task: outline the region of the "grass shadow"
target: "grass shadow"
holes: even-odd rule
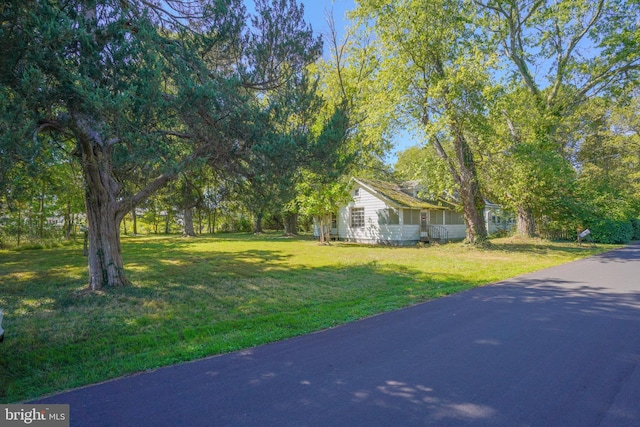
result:
[[[442,252],[401,248],[341,245],[320,248],[312,239],[285,239],[275,235],[257,236],[246,234],[187,239],[173,237],[123,238],[125,265],[134,287],[90,293],[84,292],[86,280],[86,261],[79,247],[0,254],[0,305],[5,311],[6,341],[0,348],[0,402],[14,402],[57,390],[78,386],[160,366],[235,350],[331,327],[360,318],[446,295],[509,276],[511,271],[500,267],[513,260],[506,256],[488,266],[484,257],[473,261],[451,259],[452,246]]]

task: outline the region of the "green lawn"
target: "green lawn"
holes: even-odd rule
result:
[[[6,340],[0,347],[0,403],[17,402],[45,394],[156,367],[253,346],[333,326],[377,313],[394,309],[569,261],[610,249],[607,245],[596,248],[578,247],[572,244],[508,239],[494,240],[491,249],[476,249],[457,244],[418,248],[377,247],[338,243],[323,247],[309,238],[285,238],[278,234],[254,235],[236,234],[188,239],[177,237],[139,237],[122,239],[126,268],[134,286],[105,292],[86,292],[86,260],[79,245],[44,250],[0,251],[0,306],[5,312]]]

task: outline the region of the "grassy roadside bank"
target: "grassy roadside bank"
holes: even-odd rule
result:
[[[536,240],[496,239],[490,249],[476,249],[457,244],[420,248],[376,247],[337,243],[326,247],[306,238],[285,238],[278,234],[254,235],[234,234],[189,239],[162,236],[132,237],[123,239],[124,260],[133,287],[104,292],[86,293],[86,260],[79,245],[44,250],[0,251],[0,306],[5,312],[6,340],[0,347],[0,403],[14,402],[147,369],[257,345],[334,326],[373,314],[395,309],[609,250],[611,246],[586,247]]]

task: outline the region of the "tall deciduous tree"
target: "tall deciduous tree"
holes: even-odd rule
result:
[[[494,138],[483,154],[487,160],[482,171],[491,198],[514,212],[517,219],[517,233],[523,236],[533,236],[536,232],[534,217],[546,217],[555,221],[570,220],[575,213],[575,180],[576,176],[575,171],[563,152],[547,132],[550,123],[553,119],[543,115],[536,114],[536,102],[523,87],[519,90],[501,91],[494,98],[489,119],[492,127]]]
[[[445,162],[455,182],[463,205],[465,221],[467,226],[467,241],[471,243],[481,242],[488,236],[483,216],[484,200],[479,182],[474,146],[478,145],[483,132],[485,107],[482,95],[488,80],[483,63],[491,60],[490,56],[481,51],[475,41],[477,34],[467,18],[474,12],[465,1],[448,1],[406,0],[387,3],[373,0],[360,0],[354,14],[375,36],[380,45],[376,51],[381,67],[378,78],[383,80],[388,91],[385,96],[396,104],[396,109],[412,118],[415,126],[425,132],[428,142]],[[379,107],[371,104],[372,110]]]
[[[600,97],[592,99],[579,110],[573,135],[573,159],[578,169],[578,180],[584,211],[581,219],[587,224],[592,220],[605,218],[610,220],[625,221],[640,216],[640,121],[637,115],[640,111],[637,97],[620,100]]]
[[[319,92],[323,100],[323,108],[315,117],[310,138],[309,161],[304,164],[301,175],[303,179],[298,184],[295,202],[302,213],[313,217],[320,228],[320,241],[327,241],[331,223],[331,215],[336,213],[340,204],[349,200],[348,188],[352,174],[368,175],[377,173],[382,167],[382,158],[389,147],[389,135],[395,116],[390,104],[382,102],[385,96],[383,82],[376,80],[377,62],[373,50],[365,38],[360,37],[349,28],[343,39],[339,40],[333,17],[328,16],[330,56],[328,60],[320,60],[312,67],[319,80]]]
[[[573,114],[579,106],[592,97],[637,80],[640,67],[640,32],[637,19],[640,13],[640,3],[630,0],[586,0],[564,1],[529,0],[473,0],[479,11],[477,22],[493,35],[493,47],[503,53],[501,64],[506,65],[508,72],[503,74],[512,95],[525,88],[531,101],[526,103],[528,111],[519,118],[510,111],[504,110],[503,121],[512,131],[511,146],[517,149],[537,147],[535,153],[549,153],[553,151],[567,157],[566,137],[564,138],[563,122]],[[535,203],[535,199],[542,200],[546,191],[552,189],[535,181],[543,181],[549,178],[531,168],[531,174],[523,177],[522,188],[530,189],[510,196],[517,198],[519,228],[523,234],[531,235],[535,229],[534,219],[536,210],[540,211],[542,205]]]
[[[10,158],[38,150],[48,139],[38,137],[47,134],[73,142],[84,179],[90,243],[89,264],[89,287],[95,289],[127,285],[119,238],[119,223],[129,211],[190,166],[197,158],[205,158],[214,166],[221,167],[231,159],[247,150],[254,138],[255,127],[266,118],[255,99],[257,93],[277,88],[315,59],[322,45],[302,19],[302,9],[292,0],[256,0],[256,13],[249,23],[242,0],[217,0],[210,3],[173,1],[159,4],[140,0],[110,0],[99,2],[73,0],[68,2],[12,1],[1,5],[0,46],[5,58],[0,65],[0,98],[2,102],[0,154]],[[150,180],[135,194],[125,197],[122,192],[122,183],[131,168],[139,168]]]

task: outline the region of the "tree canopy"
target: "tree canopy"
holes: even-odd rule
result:
[[[66,154],[78,158],[84,183],[91,249],[89,255],[90,285],[92,289],[127,284],[120,252],[119,224],[128,212],[183,171],[202,160],[215,168],[225,168],[249,151],[254,142],[278,130],[271,127],[267,94],[287,84],[321,54],[321,42],[303,20],[302,8],[294,0],[255,1],[255,16],[248,16],[241,0],[219,0],[204,3],[173,1],[158,5],[144,1],[117,1],[100,2],[73,1],[65,2],[11,1],[2,5],[1,43],[6,55],[0,69],[1,128],[0,151],[7,170],[21,163],[28,163],[46,147],[66,149]],[[123,194],[124,183],[132,174],[146,177],[147,181],[134,195]]]
[[[629,0],[557,2],[530,0],[468,0],[435,2],[422,0],[409,0],[387,3],[371,0],[360,0],[353,14],[359,25],[371,34],[380,78],[384,80],[387,94],[386,102],[394,105],[397,112],[408,119],[426,146],[432,147],[446,165],[465,208],[469,242],[483,236],[479,218],[473,213],[482,211],[482,197],[489,197],[516,212],[519,232],[530,237],[536,233],[535,218],[579,226],[585,209],[580,195],[588,179],[572,152],[572,143],[580,133],[588,130],[578,117],[583,106],[597,99],[618,99],[627,88],[637,84],[640,65],[637,18],[640,4]],[[407,161],[405,155],[399,167],[406,169]],[[388,110],[388,105],[371,107]]]

